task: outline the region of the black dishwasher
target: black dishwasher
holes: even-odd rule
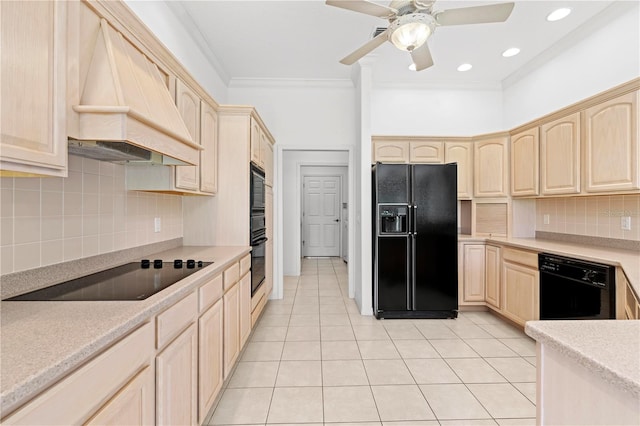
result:
[[[597,319],[615,319],[615,267],[546,253],[539,253],[540,284],[540,320]]]

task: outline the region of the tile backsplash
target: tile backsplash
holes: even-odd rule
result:
[[[536,199],[536,230],[547,232],[618,239],[623,240],[640,241],[640,194],[632,195],[554,198]],[[621,218],[626,216],[631,217],[631,230],[622,230],[621,225]],[[548,215],[549,223],[544,224],[544,215]]]
[[[129,191],[125,190],[125,166],[73,156],[69,156],[69,172],[67,178],[0,178],[0,275],[11,273],[143,245],[183,237],[182,196]],[[160,218],[161,232],[154,232],[154,218]]]

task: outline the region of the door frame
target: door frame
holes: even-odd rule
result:
[[[275,242],[276,262],[274,266],[274,287],[273,298],[279,299],[283,298],[284,277],[283,272],[284,268],[283,203],[284,197],[279,188],[283,188],[283,157],[285,151],[299,151],[311,153],[329,151],[345,152],[349,155],[347,164],[340,162],[333,163],[305,161],[296,163],[296,201],[293,207],[296,211],[294,215],[300,223],[301,213],[300,197],[301,193],[301,166],[347,166],[348,214],[349,227],[348,232],[348,291],[350,299],[355,297],[355,280],[356,238],[356,215],[355,160],[354,147],[324,145],[320,146],[311,146],[285,145],[275,144],[276,178],[277,184],[274,189],[275,221],[275,233],[277,237]],[[296,259],[300,262],[301,249],[298,243]],[[300,270],[299,263],[296,270]]]
[[[339,165],[316,166],[300,165],[301,181],[303,184],[306,177],[337,177],[339,181],[339,200],[338,213],[340,220],[338,230],[338,238],[339,252],[337,257],[343,258],[342,233],[343,217],[342,213],[343,195],[343,187],[344,183],[343,178],[348,176],[348,167]],[[301,185],[300,204],[301,211],[300,220],[300,257],[303,258],[304,222],[304,185]],[[327,169],[326,173],[314,172],[310,172],[304,173],[303,169],[308,167],[319,168],[341,168],[340,172],[344,171],[347,173],[331,173],[331,170]]]

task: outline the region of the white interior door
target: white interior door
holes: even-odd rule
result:
[[[341,242],[340,235],[341,209],[341,178],[337,176],[303,176],[303,231],[302,256],[340,256],[340,246]]]

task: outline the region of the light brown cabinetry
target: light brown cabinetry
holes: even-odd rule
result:
[[[154,373],[153,354],[155,333],[152,324],[148,323],[133,332],[92,360],[9,416],[1,420],[4,425],[86,424],[147,425],[154,423],[154,394],[153,387]]]
[[[203,149],[200,153],[200,161],[199,165],[200,177],[200,192],[204,193],[215,194],[218,188],[217,180],[218,158],[218,120],[217,111],[210,105],[202,100],[200,110],[201,114],[200,123],[200,143]]]
[[[501,248],[490,244],[487,244],[485,248],[485,300],[490,307],[500,310],[501,306],[500,299],[500,288],[501,258]]]
[[[273,189],[268,186],[265,189],[265,216],[267,231],[266,229],[267,242],[265,246],[265,284],[264,282],[265,289],[264,291],[266,299],[270,296],[273,288],[273,216]]]
[[[523,326],[526,321],[539,319],[539,272],[537,268],[537,253],[509,248],[503,248],[502,276],[502,314],[516,323]]]
[[[273,188],[274,162],[274,148],[270,141],[266,139],[264,139],[262,144],[263,148],[264,169],[265,173],[265,185]]]
[[[584,130],[583,148],[584,152],[584,191],[589,192],[600,192],[634,190],[640,188],[640,150],[638,146],[639,135],[638,116],[638,100],[640,92],[636,91],[602,103],[587,109],[583,112]]]
[[[540,128],[540,171],[541,191],[542,195],[574,194],[580,191],[580,113],[576,113],[544,124]]]
[[[620,271],[616,276],[617,280],[621,282],[616,284],[617,289],[623,291],[625,295],[624,300],[624,319],[632,320],[636,320],[640,319],[640,302],[634,291],[624,275],[624,273]]]
[[[67,2],[1,1],[0,6],[0,44],[1,58],[0,85],[2,89],[0,100],[1,119],[0,128],[0,173],[4,175],[25,176],[33,175],[54,176],[67,176],[66,92],[67,64]]]
[[[165,425],[181,424],[186,425],[197,424],[198,394],[198,339],[197,326],[195,321],[198,310],[198,294],[193,292],[157,316],[156,321],[157,334],[156,338],[158,353],[156,357],[156,424]]]
[[[492,137],[492,138],[475,141],[474,148],[474,197],[504,197],[508,196],[509,167],[507,137]]]
[[[213,404],[222,386],[223,380],[223,301],[219,299],[199,318],[198,329],[199,340],[198,345],[198,424],[203,424],[209,411]],[[219,283],[221,294],[222,288],[222,282]]]
[[[444,163],[457,163],[457,199],[471,199],[473,194],[473,144],[461,142],[445,142],[444,147]]]
[[[539,139],[538,128],[536,127],[511,136],[511,174],[511,195],[515,197],[518,196],[534,196],[539,194]]]
[[[176,84],[176,94],[175,99],[176,105],[181,116],[194,143],[200,144],[200,121],[201,117],[200,104],[200,99],[197,94],[181,81],[177,79]],[[200,181],[200,165],[195,166],[175,166],[175,186],[178,188],[196,191],[199,189]]]
[[[250,271],[246,271],[240,280],[239,284],[239,297],[240,309],[239,314],[240,348],[243,348],[250,334],[252,325],[251,318],[251,275]],[[250,257],[249,259],[249,265],[250,263]]]
[[[238,283],[237,283],[224,293],[223,299],[224,345],[224,379],[228,378],[232,368],[238,356],[240,349],[240,296]]]
[[[462,287],[459,292],[459,305],[472,305],[476,304],[484,305],[485,297],[485,244],[481,243],[469,243],[460,245],[462,261]]]
[[[264,161],[262,157],[263,147],[262,148],[263,135],[263,131],[259,123],[256,119],[252,117],[250,123],[251,121],[250,140],[250,161],[252,162],[261,168],[264,168]]]
[[[423,141],[411,141],[409,144],[409,163],[443,163],[444,159],[444,151],[443,142]]]
[[[410,158],[409,149],[409,145],[404,141],[394,141],[374,140],[373,142],[372,157],[372,163],[380,162],[393,163],[408,163]]]

